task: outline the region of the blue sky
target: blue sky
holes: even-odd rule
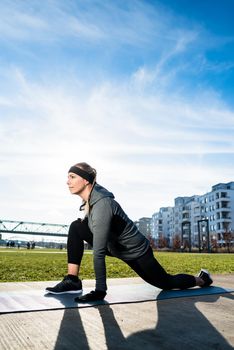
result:
[[[234,71],[234,25],[231,17],[234,12],[234,2],[230,0],[190,0],[137,1],[133,0],[115,1],[48,0],[43,2],[36,0],[25,1],[3,0],[1,4],[0,23],[0,191],[1,195],[0,210],[2,219],[33,221],[68,224],[78,216],[79,198],[70,194],[66,187],[67,169],[76,162],[86,161],[98,170],[98,182],[113,192],[122,206],[133,220],[146,216],[150,216],[164,206],[173,206],[175,197],[209,192],[215,183],[234,181],[234,104],[233,93]]]

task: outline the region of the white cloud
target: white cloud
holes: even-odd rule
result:
[[[70,165],[79,161],[86,161],[98,169],[98,181],[114,192],[134,219],[141,216],[152,215],[160,206],[173,205],[174,196],[194,194],[196,189],[207,188],[217,182],[230,180],[232,164],[215,171],[212,163],[204,164],[203,157],[207,154],[217,154],[226,152],[233,156],[234,149],[232,134],[225,135],[227,128],[233,128],[233,112],[212,96],[210,102],[201,95],[200,104],[192,101],[171,99],[166,96],[140,95],[132,87],[131,82],[128,89],[126,83],[117,86],[110,83],[84,91],[71,80],[68,88],[44,85],[28,80],[21,71],[15,75],[17,89],[14,93],[14,101],[12,105],[12,119],[1,119],[1,177],[6,179],[5,185],[1,190],[5,205],[1,208],[2,216],[12,219],[11,212],[14,217],[20,214],[26,219],[35,220],[67,222],[64,214],[68,215],[66,206],[72,203],[71,216],[76,215],[79,201],[70,201],[66,191],[66,173]]]

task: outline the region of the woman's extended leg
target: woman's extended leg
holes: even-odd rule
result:
[[[201,278],[186,274],[180,274],[174,275],[168,274],[155,258],[151,247],[143,256],[137,259],[130,261],[125,261],[139,276],[147,282],[157,287],[165,290],[176,289],[185,289],[193,287],[197,285],[199,286],[203,286],[204,282]]]

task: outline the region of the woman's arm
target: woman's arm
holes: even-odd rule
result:
[[[93,254],[94,268],[96,279],[96,290],[101,291],[107,291],[106,278],[106,269],[105,258],[107,249],[107,245],[111,230],[112,212],[111,202],[110,198],[104,198],[100,200],[92,207],[90,215],[90,219],[92,223],[92,227],[91,229],[93,233]]]

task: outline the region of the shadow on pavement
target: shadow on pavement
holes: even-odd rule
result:
[[[73,350],[73,349],[80,350],[89,350],[88,342],[80,315],[79,309],[75,308],[65,308],[69,307],[71,295],[63,295],[45,294],[45,297],[50,298],[54,298],[60,301],[63,306],[65,306],[63,317],[61,322],[60,327],[54,348],[54,350],[68,350],[66,349]]]
[[[98,350],[106,349],[111,350],[124,350],[122,349],[147,350],[155,349],[164,350],[172,350],[176,349],[185,350],[210,350],[233,350],[233,348],[200,311],[196,308],[196,303],[215,303],[220,297],[234,299],[233,295],[229,293],[225,293],[220,295],[210,295],[199,298],[195,297],[161,300],[156,301],[157,317],[157,321],[154,329],[146,329],[132,334],[128,337],[124,337],[121,326],[117,321],[113,312],[113,308],[109,305],[94,306],[99,310],[104,329],[106,341],[106,346],[103,348],[97,347]],[[80,316],[79,309],[65,309],[54,350],[68,349],[70,350],[77,349],[85,350],[89,348],[88,342]],[[92,338],[100,336],[94,332],[98,332],[99,328],[94,325],[92,329],[93,331]],[[158,297],[163,297],[163,290]],[[131,316],[126,311],[126,318]],[[125,303],[122,308],[127,308]],[[138,304],[134,304],[136,308]]]

